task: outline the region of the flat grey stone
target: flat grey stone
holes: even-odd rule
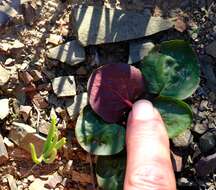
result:
[[[78,6],[73,9],[73,13],[79,41],[85,46],[90,45],[109,43],[117,42],[134,39],[140,38],[145,36],[149,36],[156,33],[172,28],[174,24],[170,20],[159,17],[154,17],[150,16],[148,12],[139,13],[132,11],[123,11],[115,9],[109,9],[104,7],[88,6]]]
[[[5,68],[0,65],[0,86],[2,86],[6,84],[9,80],[10,76],[10,74]]]
[[[14,122],[12,123],[13,127],[10,131],[9,135],[9,139],[13,141],[16,145],[25,150],[29,152],[30,152],[30,150],[29,143],[33,143],[35,146],[36,151],[37,155],[41,155],[43,149],[43,145],[46,139],[38,134],[36,133],[36,129],[35,129],[30,126],[26,124],[17,122]]]
[[[0,120],[2,120],[6,118],[8,116],[9,112],[9,99],[0,99]]]
[[[216,58],[216,41],[213,42],[206,47],[206,52],[207,54],[212,56]]]
[[[75,65],[79,63],[84,61],[85,59],[85,52],[84,48],[80,45],[80,43],[75,40],[74,41],[68,42],[62,45],[57,46],[57,47],[52,48],[48,50],[48,57],[52,59],[56,59],[62,62],[64,62],[70,65]]]
[[[57,96],[58,97],[63,97],[72,96],[76,95],[76,86],[74,76],[63,76],[55,78],[52,80],[52,84],[54,92]]]
[[[144,57],[148,55],[149,53],[155,46],[152,42],[148,42],[144,43],[142,41],[140,42],[130,42],[129,45],[129,55],[128,64],[136,63],[137,62],[141,61]]]
[[[67,111],[69,115],[72,120],[75,120],[76,118],[82,110],[88,103],[88,96],[86,92],[81,94],[80,94],[76,96],[72,99],[67,100],[66,103]]]
[[[191,134],[190,130],[187,130],[185,131],[176,137],[172,139],[172,141],[176,147],[185,147],[190,146],[188,145],[192,142],[193,138],[192,134]]]

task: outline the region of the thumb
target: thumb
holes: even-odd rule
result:
[[[152,105],[149,101],[144,100],[140,100],[134,104],[131,112],[128,119],[126,136],[127,152],[127,163],[125,180],[124,185],[124,190],[176,190],[175,179],[170,157],[169,145],[169,141],[167,133],[163,122],[159,113]]]

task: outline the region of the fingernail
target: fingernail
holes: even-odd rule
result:
[[[154,108],[151,102],[150,102],[146,100],[141,100],[139,101],[138,101],[133,105],[132,110],[132,114],[134,119],[139,120],[145,121],[150,120],[155,118],[155,115]]]

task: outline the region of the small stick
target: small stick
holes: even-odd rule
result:
[[[36,129],[36,133],[39,133],[39,129],[40,117],[40,112],[36,105],[32,102],[33,105],[37,113],[37,118]]]

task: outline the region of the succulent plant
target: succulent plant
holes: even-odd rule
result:
[[[34,144],[30,143],[30,146],[32,159],[36,164],[40,164],[43,161],[48,164],[53,162],[55,160],[57,153],[58,150],[63,147],[64,144],[66,144],[66,138],[64,137],[59,140],[58,134],[58,130],[56,125],[57,123],[57,118],[53,116],[52,118],[51,116],[51,123],[46,140],[43,146],[43,150],[41,155],[39,157],[37,156]]]

